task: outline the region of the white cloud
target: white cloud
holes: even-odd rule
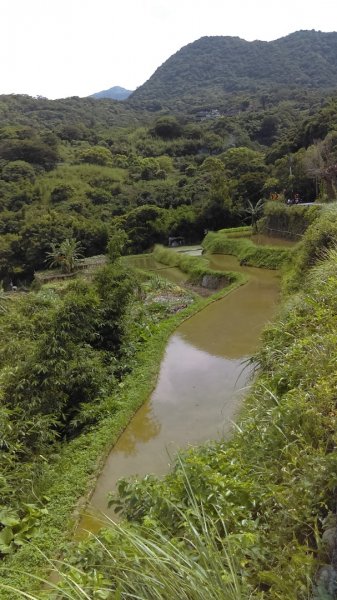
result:
[[[294,1],[264,0],[233,2],[220,0],[155,0],[0,0],[0,15],[1,29],[0,46],[1,66],[0,93],[27,93],[33,95],[41,94],[51,98],[75,95],[83,96],[118,84],[133,90],[150,77],[157,67],[184,45],[206,35],[229,35],[251,40],[258,39],[269,40],[278,38],[300,29],[318,29],[329,32],[337,21],[337,4],[326,0],[313,4],[300,0]]]

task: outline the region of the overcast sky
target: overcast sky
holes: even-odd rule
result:
[[[337,1],[321,0],[313,2],[309,0],[0,0],[0,54],[1,60],[0,93],[25,93],[33,96],[40,95],[50,98],[73,96],[84,96],[117,85],[133,90],[147,80],[160,65],[183,46],[203,36],[220,35],[238,36],[249,41],[257,39],[270,41],[301,29],[314,29],[324,31],[337,30]]]

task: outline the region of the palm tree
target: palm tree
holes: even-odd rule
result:
[[[46,260],[49,264],[50,268],[56,267],[60,267],[62,273],[72,273],[74,270],[78,261],[82,256],[80,243],[73,238],[64,240],[59,246],[53,243],[51,245],[52,249],[49,253],[48,251]]]
[[[259,218],[262,214],[265,200],[263,199],[259,199],[257,203],[254,205],[248,198],[247,201],[247,205],[243,210],[243,211],[247,216],[250,219],[252,227],[255,228],[256,223]]]

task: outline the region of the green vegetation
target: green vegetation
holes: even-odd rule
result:
[[[62,273],[70,273],[74,272],[79,259],[81,257],[80,248],[80,244],[73,239],[65,239],[58,247],[52,243],[52,251],[48,252],[46,262],[49,262],[51,268],[55,266],[60,268]]]
[[[240,279],[239,273],[216,271],[208,268],[206,260],[201,257],[190,256],[186,254],[177,252],[158,246],[156,246],[153,253],[154,257],[160,262],[167,265],[177,267],[188,275],[188,281],[192,284],[212,289],[223,287]]]
[[[62,551],[71,536],[74,522],[73,510],[76,502],[90,491],[92,481],[107,453],[138,407],[148,398],[157,377],[160,361],[169,335],[178,323],[214,298],[192,301],[192,294],[148,274],[141,284],[130,271],[117,263],[98,270],[92,283],[80,279],[68,284],[44,286],[40,291],[17,299],[9,316],[7,312],[2,324],[6,337],[2,365],[2,377],[4,382],[2,408],[5,443],[10,451],[1,456],[5,485],[2,490],[2,504],[11,507],[11,518],[20,518],[20,523],[25,523],[27,501],[34,503],[35,521],[30,530],[26,529],[26,539],[21,539],[19,551],[15,553],[14,539],[9,540],[7,524],[3,538],[11,542],[10,555],[2,572],[2,581],[16,584],[32,592],[30,576],[20,572],[45,573],[46,560],[41,551],[51,557]],[[242,278],[233,278],[233,283],[217,293],[216,298],[242,283]],[[168,296],[168,302],[164,306],[155,299],[157,289]],[[10,391],[16,402],[15,410],[7,408],[6,398]],[[34,401],[28,411],[25,399],[26,392]],[[15,362],[19,366],[14,373],[9,368]],[[25,542],[34,540],[34,549]],[[38,380],[38,373],[43,372],[43,380]],[[20,570],[15,576],[11,569]],[[144,293],[149,300],[144,304]]]
[[[270,95],[262,104],[252,97],[248,109],[242,110],[240,95],[231,93],[230,114],[220,110],[210,118],[199,118],[195,112],[175,114],[173,108],[154,114],[132,108],[130,104],[105,100],[75,99],[51,101],[20,96],[1,96],[0,101],[1,126],[0,131],[0,276],[6,290],[11,280],[15,285],[32,280],[34,271],[45,268],[46,256],[66,240],[74,239],[81,247],[84,257],[105,253],[108,241],[115,230],[122,230],[128,238],[127,252],[146,252],[156,243],[167,243],[169,237],[183,237],[186,243],[200,242],[205,231],[238,226],[256,219],[266,200],[278,196],[272,209],[267,203],[265,227],[277,230],[283,218],[290,221],[298,207],[292,207],[287,216],[282,203],[296,192],[306,201],[336,199],[336,102],[313,91],[288,100]],[[267,135],[271,119],[278,123],[273,135]],[[303,233],[291,222],[289,231],[299,234]],[[247,90],[247,95],[259,93]]]
[[[204,37],[185,46],[158,68],[149,80],[132,94],[127,103],[132,106],[157,111],[163,108],[183,112],[191,109],[208,112],[213,108],[230,112],[235,104],[244,112],[252,112],[258,106],[267,107],[274,103],[276,98],[284,101],[295,96],[305,104],[308,90],[317,89],[329,90],[336,86],[337,70],[335,51],[336,33],[324,33],[313,31],[299,31],[274,41],[263,43],[259,41],[249,42],[237,37],[221,36]],[[280,124],[277,115],[270,113],[265,118],[260,120],[256,134],[261,142],[269,141],[278,134]]]
[[[335,274],[337,236],[334,243],[301,280],[301,292],[287,299],[278,320],[265,331],[263,346],[255,358],[259,366],[259,374],[237,426],[237,432],[231,441],[210,444],[187,452],[177,463],[174,471],[163,479],[148,477],[143,480],[121,481],[118,496],[113,499],[129,522],[125,529],[112,528],[102,532],[97,540],[89,540],[76,549],[71,560],[76,569],[69,573],[88,595],[111,592],[115,598],[125,597],[142,589],[145,598],[170,598],[169,593],[180,585],[185,598],[202,598],[203,573],[210,568],[210,597],[216,597],[217,582],[221,581],[229,598],[308,600],[318,563],[330,560],[319,540],[324,527],[329,527],[329,513],[335,511],[336,436],[335,373],[336,353],[336,310],[337,282]],[[316,598],[333,598],[328,593],[329,579],[316,579]],[[310,232],[302,243],[310,250]]]
[[[174,541],[158,528],[148,525],[138,531],[130,527],[114,525],[109,534],[109,545],[92,548],[93,553],[99,552],[101,559],[114,562],[114,585],[117,589],[113,591],[108,580],[100,573],[86,573],[79,567],[73,568],[63,563],[55,562],[53,566],[59,577],[59,584],[44,583],[48,586],[49,598],[87,598],[90,593],[94,597],[116,599],[123,597],[134,597],[171,600],[173,594],[181,599],[198,600],[216,600],[225,594],[226,600],[239,600],[248,597],[236,572],[236,568],[221,537],[218,533],[211,518],[200,509],[198,501],[187,482],[186,490],[191,502],[191,509],[185,519],[186,530],[193,553]],[[114,561],[109,546],[122,547],[122,560]],[[2,589],[12,593],[18,590],[5,584]],[[195,562],[194,553],[203,558],[199,563]],[[29,598],[43,598],[41,592]],[[135,562],[142,566],[135,569]]]
[[[222,233],[231,238],[236,238],[251,237],[253,233],[253,230],[251,226],[239,226],[241,227],[230,228],[220,229],[219,232]]]
[[[298,241],[307,229],[310,224],[320,215],[321,206],[302,206],[300,205],[286,206],[278,202],[269,202],[265,204],[263,218],[259,220],[259,231],[272,236],[281,236]]]
[[[336,213],[336,203],[322,208],[319,218],[314,220],[308,228],[307,232],[303,241],[298,244],[296,254],[294,258],[294,265],[292,271],[288,274],[286,284],[288,291],[297,291],[303,283],[309,271],[317,262],[325,257],[326,250],[336,245],[337,226],[335,217]]]
[[[244,237],[241,240],[238,235],[228,234],[225,230],[217,232],[209,232],[203,241],[203,248],[211,254],[229,254],[237,257],[241,265],[245,265],[273,269],[278,269],[288,260],[292,251],[287,248],[280,248],[269,246],[265,246],[255,245],[251,240]],[[242,232],[245,236],[247,231]]]
[[[122,361],[125,356],[129,325],[127,317],[135,283],[134,276],[116,264],[107,266],[98,271],[92,283],[76,280],[57,292],[56,288],[43,289],[39,292],[17,296],[15,302],[7,303],[5,312],[0,315],[1,322],[2,344],[0,357],[1,379],[1,479],[0,505],[20,512],[22,507],[35,497],[34,488],[39,485],[40,476],[52,455],[54,446],[74,436],[103,417],[104,411],[101,401],[115,388],[126,369]]]
[[[335,480],[335,319],[336,277],[337,123],[335,34],[303,31],[270,43],[246,42],[237,38],[204,38],[182,49],[156,72],[152,78],[124,102],[74,98],[53,101],[16,95],[0,96],[0,428],[0,556],[3,560],[2,579],[32,592],[28,573],[43,573],[47,558],[67,552],[78,498],[87,496],[93,479],[111,446],[153,387],[167,338],[178,322],[245,280],[232,273],[209,271],[206,260],[155,247],[156,258],[187,273],[190,285],[219,289],[211,299],[194,299],[193,292],[164,284],[160,278],[132,270],[123,255],[147,251],[175,236],[187,243],[201,243],[208,252],[233,253],[242,264],[271,268],[291,265],[285,287],[290,296],[279,320],[266,332],[264,346],[256,359],[261,371],[232,441],[189,451],[168,478],[122,483],[117,503],[130,522],[126,537],[122,530],[105,532],[100,540],[70,552],[70,561],[80,566],[76,578],[89,597],[109,597],[105,588],[111,584],[116,600],[132,593],[152,598],[182,596],[202,600],[208,573],[207,590],[216,598],[223,583],[228,598],[305,600],[317,565],[316,553],[327,514],[332,511]],[[247,223],[261,231],[301,240],[295,250],[253,245]],[[314,206],[286,206],[295,193]],[[45,270],[49,262],[54,282],[44,286],[46,273],[34,278],[36,271]],[[122,579],[123,564],[130,569],[127,589]],[[158,301],[157,287],[166,301]],[[155,560],[157,572],[149,573]]]

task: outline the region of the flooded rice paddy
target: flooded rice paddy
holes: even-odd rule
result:
[[[116,483],[121,477],[142,476],[150,473],[163,476],[169,470],[177,450],[211,440],[219,439],[229,434],[236,416],[251,380],[253,365],[247,361],[258,348],[262,329],[275,314],[279,290],[279,277],[276,271],[240,266],[234,256],[212,255],[208,257],[210,267],[219,270],[241,271],[249,275],[248,283],[231,292],[223,298],[212,303],[180,325],[169,339],[161,366],[157,385],[149,400],[140,408],[121,436],[109,455],[102,472],[98,478],[89,506],[79,525],[82,530],[97,531],[101,524],[101,517],[103,513],[114,519],[113,511],[107,509],[107,494],[116,488]],[[182,283],[186,277],[179,269],[166,267],[148,255],[136,258],[137,266],[147,270],[152,270],[176,283]]]

